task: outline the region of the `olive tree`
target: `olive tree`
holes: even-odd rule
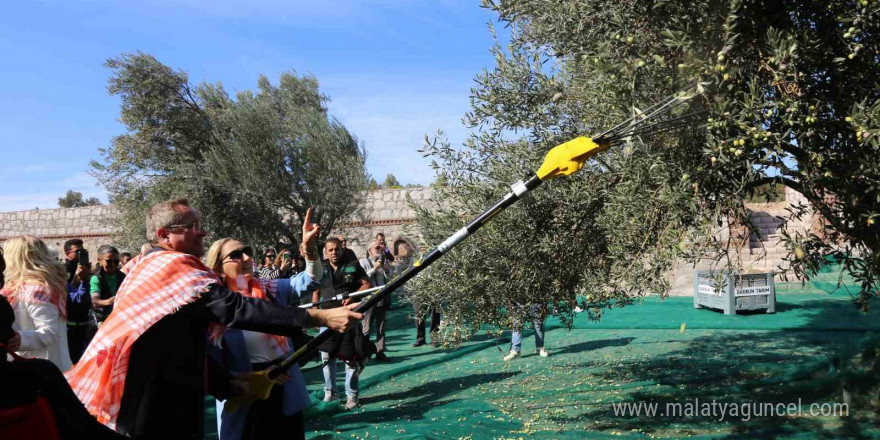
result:
[[[663,295],[670,289],[666,275],[676,260],[714,259],[717,268],[737,268],[736,242],[755,232],[744,202],[765,192],[769,198],[780,183],[803,193],[809,203],[792,208],[791,219],[819,213],[827,226],[823,231],[785,237],[795,273],[807,277],[830,257],[840,262],[863,286],[855,302],[864,308],[877,292],[880,188],[878,74],[877,5],[870,1],[741,1],[699,0],[694,2],[618,0],[485,0],[482,6],[496,11],[509,32],[509,42],[494,45],[495,66],[477,75],[465,121],[473,133],[463,146],[451,146],[441,137],[429,139],[423,152],[431,157],[443,186],[435,187],[436,207],[420,210],[419,224],[426,246],[432,246],[509,190],[506,186],[537,168],[548,149],[577,136],[596,134],[670,94],[699,83],[691,108],[706,111],[707,116],[687,129],[630,137],[588,163],[580,174],[552,182],[506,212],[415,281],[414,301],[444,308],[451,336],[468,336],[482,323],[509,326],[511,317],[526,319],[522,304],[545,304],[566,322],[580,294],[593,318],[609,307],[626,304],[651,293]]]
[[[242,91],[231,97],[220,83],[191,85],[185,73],[171,69],[145,53],[124,54],[106,62],[113,74],[109,82],[109,92],[122,98],[121,119],[128,132],[114,138],[111,147],[103,151],[105,161],[93,163],[94,170],[107,189],[112,203],[120,210],[121,241],[132,248],[144,240],[144,215],[149,204],[171,197],[187,197],[203,214],[214,237],[232,236],[257,245],[296,242],[298,227],[309,207],[317,207],[316,220],[324,224],[325,235],[338,220],[355,214],[361,205],[367,183],[364,148],[353,134],[327,113],[327,96],[321,94],[315,77],[284,73],[276,86],[263,76],[258,79],[256,92]]]

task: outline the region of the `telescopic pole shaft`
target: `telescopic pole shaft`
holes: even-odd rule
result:
[[[464,227],[453,234],[411,267],[383,287],[375,294],[358,306],[354,311],[361,313],[368,311],[382,300],[452,249],[463,240],[478,230],[497,214],[515,203],[528,193],[539,186],[542,182],[538,175],[534,175],[527,179],[513,184],[510,192],[494,205],[478,216]],[[277,369],[270,373],[270,377],[275,377],[303,358],[318,350],[319,346],[332,337],[333,332],[328,330],[321,333],[305,345],[297,350],[280,364]]]
[[[379,290],[385,286],[380,286],[378,287],[356,291],[346,295],[337,295],[329,299],[319,301],[311,303],[304,304],[297,306],[300,308],[306,309],[310,308],[327,303],[334,302],[342,301],[348,298],[359,298],[359,297],[371,294]]]

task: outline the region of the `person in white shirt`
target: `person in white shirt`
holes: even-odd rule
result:
[[[65,267],[56,260],[44,242],[38,238],[31,236],[19,236],[4,242],[4,255],[7,266],[5,272],[6,284],[0,293],[8,299],[15,312],[15,334],[12,340],[16,352],[25,357],[47,359],[57,366],[62,372],[68,370],[72,365],[68,347],[67,334],[66,302],[67,296]]]

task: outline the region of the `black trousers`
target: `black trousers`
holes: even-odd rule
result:
[[[71,360],[74,364],[78,362],[88,346],[91,340],[98,330],[92,323],[88,321],[84,323],[68,323],[67,330],[69,353]]]
[[[426,341],[426,321],[429,314],[431,319],[430,330],[431,334],[435,332],[439,329],[439,324],[441,319],[441,315],[439,311],[432,308],[423,318],[416,318],[417,336],[417,340]],[[414,311],[417,317],[419,310],[414,308]]]

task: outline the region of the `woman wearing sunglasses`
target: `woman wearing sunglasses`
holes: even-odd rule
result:
[[[217,273],[228,288],[245,296],[291,305],[296,303],[301,295],[317,288],[323,275],[315,241],[320,227],[311,223],[311,210],[309,208],[303,226],[302,239],[307,248],[306,270],[289,279],[267,279],[254,276],[252,262],[239,241],[229,238],[220,239],[212,244],[207,253],[206,263]],[[234,411],[224,411],[222,402],[218,402],[220,440],[269,438],[280,432],[290,433],[291,438],[305,439],[302,412],[310,402],[298,364],[294,365],[282,376],[283,386],[274,388],[269,399],[256,401],[249,405],[245,405]],[[234,329],[228,329],[212,350],[212,355],[234,373],[264,370],[280,362],[294,348],[287,337]]]
[[[260,278],[267,279],[275,279],[279,278],[279,271],[275,264],[275,259],[277,255],[275,250],[270,247],[265,250],[263,256],[263,263],[259,269],[259,274]]]

